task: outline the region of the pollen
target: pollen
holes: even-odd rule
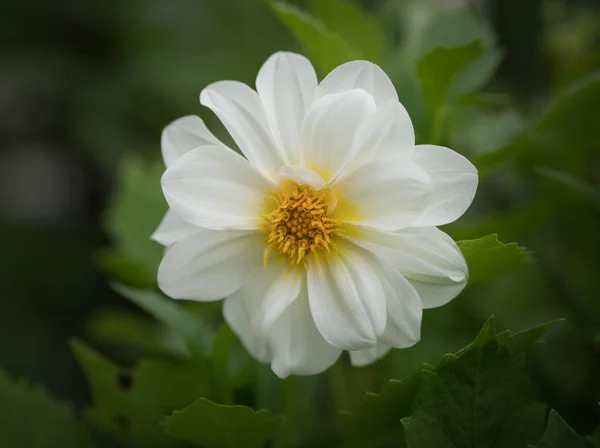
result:
[[[341,233],[341,221],[327,216],[334,203],[329,190],[313,190],[309,185],[299,184],[294,181],[285,181],[282,185],[282,190],[276,192],[268,198],[269,210],[262,218],[264,222],[263,228],[267,233],[267,246],[263,255],[263,262],[265,267],[273,250],[277,249],[291,264],[308,263],[308,255],[318,258],[321,251],[330,254],[335,247],[335,241],[331,238]]]

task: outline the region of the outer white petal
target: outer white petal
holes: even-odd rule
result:
[[[306,57],[294,53],[284,52],[279,52],[272,55],[261,68],[256,79],[256,87],[271,127],[284,152],[286,163],[296,164],[299,160],[298,148],[300,129],[307,108],[311,105],[315,98],[317,85],[317,78],[313,67]]]
[[[422,305],[418,294],[414,287],[397,271],[391,267],[382,264],[382,284],[386,293],[387,315],[387,323],[385,331],[381,337],[380,341],[395,348],[407,348],[417,343],[420,339],[420,332],[422,317]]]
[[[266,339],[257,331],[252,322],[253,317],[251,304],[253,299],[245,298],[241,289],[224,300],[223,313],[226,321],[232,330],[238,337],[246,349],[254,358],[263,363],[270,362],[271,357],[269,348]]]
[[[369,254],[356,247],[347,246],[343,257],[336,254],[312,262],[307,272],[309,301],[311,311],[317,327],[327,342],[336,347],[346,350],[356,350],[374,346],[385,328],[386,312],[384,291],[372,259]]]
[[[382,343],[378,343],[375,347],[349,352],[350,356],[351,364],[354,366],[362,367],[373,363],[378,360],[382,358],[390,351],[391,347]]]
[[[150,238],[155,241],[164,246],[169,246],[182,239],[202,230],[198,227],[187,222],[180,218],[173,210],[169,209],[165,214],[158,227]]]
[[[461,155],[447,148],[433,145],[417,145],[415,149],[412,160],[428,172],[432,179],[432,199],[426,211],[414,225],[419,226],[434,226],[443,225],[454,221],[464,214],[472,202],[475,195],[478,183],[478,175],[477,170],[471,162]]]
[[[208,146],[198,148],[179,158],[172,166],[167,169],[162,179],[163,192],[170,207],[183,219],[198,226],[215,229],[255,229],[259,227],[262,203],[275,186],[266,180],[242,157],[231,150],[221,147]]]
[[[311,169],[295,165],[286,165],[281,167],[277,174],[276,179],[277,184],[284,179],[292,180],[300,184],[305,184],[309,185],[316,190],[318,190],[325,186],[325,182],[320,175]]]
[[[328,344],[317,329],[310,309],[305,282],[300,294],[273,325],[269,338],[272,354],[272,369],[279,377],[284,378],[290,375],[309,375],[321,373],[333,365],[340,355],[341,350]]]
[[[354,243],[368,249],[384,260],[404,275],[418,291],[424,308],[431,308],[443,305],[450,301],[464,289],[468,279],[468,269],[464,258],[455,242],[445,233],[434,227],[427,228],[409,228],[393,233],[387,233],[364,229],[360,229],[353,240]]]
[[[339,200],[348,205],[346,209],[340,208],[338,218],[348,223],[389,231],[400,229],[412,225],[426,207],[429,200],[431,180],[427,173],[419,166],[404,158],[374,160],[363,165],[356,170],[345,176],[334,185]]]
[[[301,290],[302,278],[301,271],[297,268],[290,269],[288,263],[283,263],[276,267],[269,267],[275,273],[276,277],[270,281],[257,311],[257,327],[262,335],[267,335],[274,324],[299,295]],[[258,276],[247,281],[250,282],[256,282],[267,283]]]
[[[364,120],[375,112],[375,105],[371,95],[362,90],[350,90],[342,93],[327,95],[315,101],[308,111],[302,126],[300,140],[300,155],[301,165],[318,172],[327,182],[341,171],[348,162],[351,148],[358,128]]]
[[[158,270],[158,284],[161,290],[170,297],[177,299],[188,299],[202,301],[212,301],[224,298],[232,294],[239,289],[244,282],[248,274],[248,267],[259,265],[262,259],[262,251],[264,247],[261,241],[260,236],[253,232],[237,231],[217,231],[203,230],[176,243],[167,250]]]
[[[180,156],[200,146],[212,145],[216,146],[223,145],[207,128],[202,119],[197,116],[190,115],[182,117],[174,121],[164,128],[161,139],[161,146],[163,158],[166,166],[168,167],[174,163]]]
[[[325,77],[319,85],[316,95],[321,96],[353,89],[360,89],[364,90],[372,95],[378,105],[389,100],[393,100],[398,101],[398,95],[391,81],[382,69],[375,64],[367,61],[351,61],[336,68]]]
[[[219,81],[208,86],[200,93],[200,100],[201,104],[211,109],[219,118],[249,161],[267,177],[272,179],[280,166],[284,164],[284,157],[275,140],[265,114],[263,106],[256,92],[243,83],[232,81]]]

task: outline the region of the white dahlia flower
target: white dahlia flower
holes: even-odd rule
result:
[[[162,153],[167,168],[161,184],[170,209],[152,238],[167,247],[157,275],[160,288],[171,298],[210,301],[224,299],[224,317],[247,349],[259,361],[269,363],[278,376],[317,374],[329,368],[346,349],[354,365],[366,365],[384,356],[391,348],[407,348],[419,341],[422,309],[445,305],[463,289],[467,281],[467,265],[458,247],[449,236],[435,227],[458,219],[472,203],[478,181],[477,170],[467,159],[446,147],[416,144],[412,123],[389,78],[377,65],[359,60],[339,66],[318,83],[314,68],[305,57],[291,53],[276,53],[267,60],[258,73],[255,91],[241,82],[223,81],[209,85],[200,94],[200,103],[214,111],[241,150],[242,156],[219,141],[196,115],[180,118],[165,128],[162,138]]]

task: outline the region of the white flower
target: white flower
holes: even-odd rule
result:
[[[457,220],[472,203],[478,180],[476,168],[461,155],[441,146],[416,145],[411,121],[387,75],[376,65],[358,60],[336,68],[319,85],[312,65],[305,57],[291,53],[277,53],[270,57],[258,72],[255,91],[240,82],[222,80],[203,89],[199,100],[219,117],[245,157],[228,148],[210,133],[198,116],[183,117],[165,128],[161,148],[167,168],[161,183],[170,209],[152,238],[168,247],[158,273],[159,287],[172,298],[211,301],[225,298],[224,317],[250,353],[262,362],[269,362],[278,376],[317,374],[331,366],[343,350],[349,350],[353,365],[366,365],[384,356],[392,348],[410,347],[419,341],[422,310],[447,304],[466,286],[468,266],[453,239],[435,227]]]

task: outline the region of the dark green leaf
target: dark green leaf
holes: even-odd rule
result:
[[[311,0],[311,11],[315,17],[321,20],[329,30],[337,34],[355,50],[359,53],[360,58],[379,63],[385,54],[385,39],[382,33],[381,27],[375,18],[371,16],[352,0]]]
[[[507,331],[497,335],[497,339],[500,344],[507,346],[511,356],[517,356],[529,350],[548,330],[564,320],[565,319],[558,319],[515,334],[514,335]]]
[[[275,418],[266,410],[255,411],[245,406],[229,406],[216,404],[204,398],[200,398],[191,405],[181,411],[175,411],[166,421],[165,425],[167,433],[177,439],[207,448],[236,448],[240,447],[259,448],[265,445],[269,440],[275,436],[282,422],[280,418]]]
[[[113,237],[119,259],[138,267],[145,274],[144,278],[156,278],[157,269],[163,254],[163,249],[158,243],[151,241],[150,237],[160,222],[167,208],[161,189],[160,179],[165,169],[161,162],[153,165],[144,162],[141,158],[130,156],[121,160],[115,193],[111,199],[104,223],[107,232]]]
[[[0,444],[7,448],[49,448],[68,447],[87,448],[93,446],[92,440],[84,423],[75,417],[70,406],[56,402],[43,389],[31,386],[23,381],[14,382],[0,369]]]
[[[353,414],[345,412],[341,414],[342,431],[344,442],[344,447],[357,447],[404,446],[404,432],[402,427],[399,423],[400,419],[409,415],[411,406],[419,388],[421,377],[421,369],[403,380],[390,380],[380,394],[367,393],[363,401]],[[422,370],[430,370],[430,366],[423,366]]]
[[[486,281],[510,271],[523,265],[531,261],[531,253],[515,243],[504,244],[498,240],[497,235],[493,234],[479,239],[458,241],[457,243],[463,254],[467,262],[469,269],[469,280],[470,284]]]
[[[307,54],[318,68],[325,74],[334,68],[346,62],[353,60],[360,59],[360,55],[358,51],[354,49],[337,34],[329,30],[323,23],[306,13],[293,6],[287,4],[276,2],[270,2],[271,7],[279,18],[288,28],[300,42]]]
[[[157,291],[151,290],[143,290],[132,288],[124,285],[112,284],[115,290],[166,325],[174,332],[182,336],[194,347],[206,355],[212,351],[213,336],[209,329],[205,326],[200,316],[194,315],[186,311],[174,301],[165,297]]]
[[[482,332],[476,341],[466,350],[461,351],[459,356],[453,355],[446,356],[435,372],[424,372],[420,389],[413,405],[411,416],[402,420],[406,433],[406,441],[409,448],[447,447],[484,448],[501,447],[505,448],[523,446],[538,439],[543,430],[544,409],[533,402],[533,392],[523,368],[521,358],[512,358],[506,347],[499,346],[495,339],[489,340],[488,330]],[[491,329],[493,322],[488,322],[484,328]]]
[[[179,446],[163,434],[160,422],[163,417],[174,410],[185,407],[201,396],[209,396],[211,380],[211,370],[206,361],[197,358],[180,364],[173,364],[150,361],[140,362],[134,370],[123,369],[79,341],[75,340],[71,342],[72,350],[88,379],[93,402],[93,406],[87,412],[88,418],[102,430],[130,445],[146,448]]]
[[[545,433],[535,448],[585,448],[588,446],[584,440],[566,423],[556,411],[551,410],[549,415]]]

